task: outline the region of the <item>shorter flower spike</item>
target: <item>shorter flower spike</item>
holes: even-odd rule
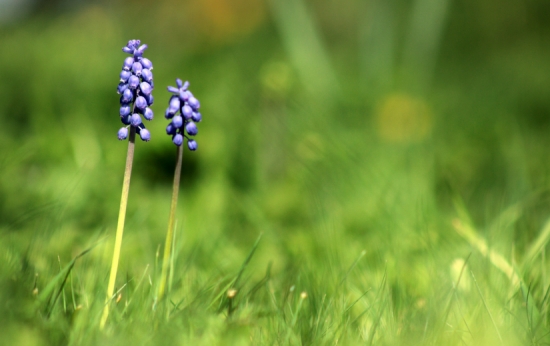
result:
[[[164,116],[171,121],[166,128],[166,133],[171,136],[174,144],[180,147],[183,143],[186,137],[189,150],[193,151],[197,150],[198,146],[197,142],[186,135],[193,136],[198,135],[198,129],[196,124],[202,120],[202,116],[198,111],[200,104],[198,100],[192,94],[188,89],[189,82],[183,82],[179,77],[176,81],[177,87],[172,86],[168,86],[167,90],[173,94],[170,98],[169,105]]]

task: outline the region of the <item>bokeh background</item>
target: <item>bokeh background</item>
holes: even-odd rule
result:
[[[550,5],[549,1],[475,0],[350,0],[346,1],[272,0],[102,1],[0,0],[0,255],[7,269],[29,265],[29,293],[36,273],[39,287],[45,285],[60,265],[95,242],[104,241],[84,259],[79,270],[98,265],[109,267],[127,146],[115,138],[119,127],[117,83],[125,54],[120,50],[129,39],[139,39],[150,46],[144,55],[154,63],[154,120],[148,125],[153,140],[137,143],[120,270],[138,277],[146,265],[154,262],[166,232],[176,149],[164,132],[167,122],[163,116],[170,94],[164,89],[178,77],[191,82],[190,89],[201,102],[203,121],[199,127],[197,152],[184,152],[183,179],[178,210],[177,247],[185,270],[229,271],[238,269],[259,234],[264,234],[250,275],[262,277],[269,262],[274,273],[299,273],[307,267],[327,267],[323,275],[340,275],[330,269],[349,266],[364,250],[363,269],[380,276],[386,273],[396,295],[422,302],[431,290],[451,281],[457,258],[465,258],[473,249],[451,226],[460,204],[488,242],[513,262],[519,260],[542,228],[550,212]],[[536,287],[545,287],[544,263],[528,275]],[[312,281],[323,281],[311,270]],[[107,282],[107,271],[96,278]]]

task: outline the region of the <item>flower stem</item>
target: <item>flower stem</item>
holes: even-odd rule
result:
[[[100,324],[100,329],[103,329],[107,320],[109,313],[109,307],[114,291],[122,241],[128,198],[133,161],[135,146],[136,127],[130,126],[129,140],[123,184],[120,206],[116,233],[114,250],[109,280],[105,305]]]
[[[166,237],[161,277],[159,286],[158,297],[159,301],[163,297],[165,290],[167,275],[170,264],[170,259],[172,244],[175,220],[175,215],[177,207],[181,172],[183,150],[183,146],[177,146],[177,159],[173,183],[173,189],[170,212],[168,228]]]

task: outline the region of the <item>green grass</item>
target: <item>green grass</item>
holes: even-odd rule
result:
[[[346,7],[332,2],[250,2],[242,0],[218,13],[210,2],[190,2],[80,7],[67,12],[43,14],[0,29],[0,265],[0,345],[158,345],[549,345],[550,286],[546,248],[550,239],[550,92],[549,37],[544,5],[533,2],[514,6],[490,0],[487,6],[470,3],[448,3],[422,17],[424,1],[378,6],[351,1]],[[146,53],[155,66],[155,119],[150,123],[151,143],[138,140],[114,299],[105,329],[99,330],[109,276],[127,143],[116,141],[118,99],[115,90],[124,55],[120,50],[129,38],[139,38],[150,46]],[[175,158],[162,114],[170,96],[163,89],[178,77],[189,80],[194,94],[201,100],[203,119],[197,139],[199,151],[184,153],[173,249],[165,299],[158,301]],[[519,9],[526,20],[513,19]],[[140,26],[129,21],[141,17]]]

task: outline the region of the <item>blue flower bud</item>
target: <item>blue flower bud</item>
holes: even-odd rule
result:
[[[148,48],[147,44],[144,44],[142,45],[137,49],[139,56],[142,56],[143,52]],[[139,43],[138,44],[139,46]]]
[[[122,104],[120,108],[120,116],[126,116],[130,114],[131,110],[131,108],[129,104]]]
[[[166,108],[165,114],[165,118],[168,119],[172,119],[174,115],[174,111],[173,113],[169,107],[167,110]]]
[[[120,73],[120,81],[125,82],[129,79],[132,74],[131,72],[126,70],[122,70]]]
[[[151,137],[150,132],[146,129],[144,128],[140,130],[139,134],[142,140],[147,142],[148,141],[149,141]]]
[[[149,59],[145,58],[141,58],[140,61],[142,65],[143,68],[151,70],[153,69],[153,65],[151,61]]]
[[[138,96],[136,99],[135,103],[135,107],[139,109],[139,110],[143,110],[147,107],[147,103],[146,99],[142,96]]]
[[[124,47],[122,48],[123,52],[130,54],[133,54],[134,50],[135,49],[125,46],[127,47]]]
[[[187,101],[189,97],[189,93],[188,92],[183,90],[184,89],[180,89],[178,93],[179,95],[180,100],[183,102]]]
[[[146,107],[143,113],[145,119],[150,121],[151,120],[153,119],[153,111],[148,107]]]
[[[133,113],[131,117],[131,124],[136,127],[140,125],[142,123],[140,115],[137,113]]]
[[[122,127],[118,132],[118,138],[119,140],[123,140],[127,138],[128,136],[128,128],[124,127]]]
[[[124,61],[123,66],[123,70],[125,70],[129,71],[131,68],[133,64],[134,60],[132,57],[127,57]]]
[[[128,80],[128,87],[133,90],[135,90],[138,86],[140,81],[138,76],[132,75]]]
[[[152,105],[154,101],[154,97],[153,97],[152,93],[148,95],[144,95],[145,100],[146,99],[148,106],[151,106]]]
[[[183,124],[183,118],[179,115],[175,115],[172,120],[172,124],[177,128],[181,128]]]
[[[174,114],[179,110],[180,106],[180,101],[177,97],[173,96],[172,96],[170,100],[169,106],[168,110],[169,109],[171,114]]]
[[[141,84],[140,82],[140,88],[141,92],[145,95],[147,95],[151,94],[152,90],[152,88],[150,84],[146,82],[142,82]]]
[[[193,111],[191,107],[187,104],[182,107],[182,114],[185,118],[186,120],[191,119]]]
[[[130,125],[131,123],[131,117],[133,116],[129,115],[124,115],[126,116],[121,116],[121,122],[125,125]]]
[[[177,77],[176,82],[178,89],[182,88],[183,84],[182,80],[178,78]]]
[[[202,117],[201,113],[197,112],[193,112],[192,115],[191,119],[195,122],[197,122],[195,123],[201,122],[202,118]]]
[[[125,89],[123,93],[121,98],[121,102],[124,103],[131,103],[133,100],[133,94],[131,90],[129,89]]]
[[[178,93],[179,91],[179,89],[175,87],[171,86],[168,86],[167,89],[169,92],[174,93]]]
[[[198,149],[198,145],[197,142],[191,139],[189,139],[187,143],[188,147],[191,151],[195,151]]]
[[[139,62],[134,62],[132,66],[132,71],[134,75],[140,76],[141,74],[142,68],[143,70],[141,63]]]
[[[122,94],[124,91],[125,90],[128,88],[128,84],[123,82],[120,82],[117,88],[117,92],[118,94]]]
[[[198,131],[198,129],[195,123],[193,122],[189,122],[185,127],[186,132],[190,135],[193,136],[197,135]]]
[[[142,79],[147,82],[151,82],[153,78],[153,74],[152,73],[149,69],[142,69],[141,74]]]
[[[188,102],[189,106],[191,106],[192,109],[196,111],[200,108],[200,104],[198,100],[195,97],[191,96],[192,97],[189,97]]]
[[[175,135],[177,130],[175,126],[174,126],[171,121],[171,124],[170,122],[166,128],[166,133],[169,135]]]
[[[183,136],[181,134],[177,134],[175,135],[174,135],[172,140],[175,145],[180,146],[182,145],[183,141]]]

